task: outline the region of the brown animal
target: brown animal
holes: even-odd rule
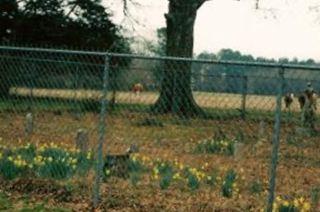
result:
[[[290,108],[291,105],[294,99],[294,94],[292,93],[287,93],[284,97],[285,106],[287,109]]]
[[[300,104],[300,110],[301,108],[302,110],[307,102],[309,106],[316,110],[317,108],[317,98],[318,96],[315,91],[305,91],[305,92],[298,96],[299,106]]]
[[[126,153],[122,154],[112,155],[108,155],[105,157],[104,166],[104,174],[106,177],[111,176],[122,178],[127,178],[129,177],[130,165],[130,154],[139,152],[138,151],[138,146],[137,146],[133,144],[127,149]]]
[[[140,94],[144,89],[143,85],[141,83],[137,83],[133,85],[132,90],[135,94]]]
[[[302,110],[301,119],[303,126],[307,127],[313,130],[315,130],[316,112],[315,112],[317,108],[317,95],[316,93],[311,86],[311,83],[308,83],[308,87],[307,88],[298,98],[301,110]]]

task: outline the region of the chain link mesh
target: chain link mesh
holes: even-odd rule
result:
[[[316,107],[316,92],[308,93],[309,89],[319,90],[319,76],[317,67],[288,66],[273,64],[194,60],[182,58],[154,57],[96,52],[0,47],[0,125],[1,147],[0,176],[8,182],[31,179],[36,186],[38,182],[53,182],[57,185],[72,185],[72,191],[68,193],[66,188],[64,195],[74,201],[79,198],[88,203],[93,199],[94,206],[103,209],[148,211],[153,210],[176,210],[195,211],[218,210],[257,211],[267,209],[276,211],[286,208],[297,210],[316,211],[319,207],[319,157],[317,153],[319,134],[318,130],[319,122]]]

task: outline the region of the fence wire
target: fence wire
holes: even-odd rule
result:
[[[274,64],[195,60],[183,58],[163,57],[150,57],[111,53],[8,47],[2,46],[0,50],[0,132],[1,142],[0,177],[10,184],[15,180],[30,179],[40,182],[66,186],[72,184],[71,193],[67,188],[64,194],[69,201],[76,201],[75,197],[91,203],[88,207],[119,210],[184,210],[188,211],[215,210],[256,211],[262,210],[275,211],[291,210],[300,211],[317,211],[319,207],[319,190],[320,159],[317,153],[319,136],[319,113],[316,107],[316,94],[319,89],[319,67],[294,66]]]

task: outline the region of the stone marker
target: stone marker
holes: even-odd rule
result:
[[[259,139],[260,139],[264,138],[265,132],[265,124],[264,120],[261,120],[259,126]]]
[[[243,157],[244,153],[245,145],[244,143],[236,142],[234,145],[234,159],[237,160],[241,159]]]
[[[25,131],[26,135],[29,136],[32,134],[33,130],[33,117],[32,113],[28,113],[26,116],[26,120]]]
[[[80,150],[80,151],[85,153],[88,152],[88,143],[89,141],[88,134],[87,130],[83,129],[78,129],[76,137],[76,148]]]

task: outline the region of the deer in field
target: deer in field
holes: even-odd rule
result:
[[[143,85],[141,83],[137,83],[133,85],[132,88],[132,92],[133,92],[137,95],[139,95],[144,89]]]
[[[315,125],[317,105],[317,95],[313,88],[312,89],[311,83],[308,83],[308,85],[304,92],[300,95],[299,94],[298,100],[302,111],[301,118],[303,126],[309,127],[310,128],[314,130],[315,129]]]
[[[285,108],[290,110],[290,107],[293,102],[294,98],[294,94],[292,93],[288,93],[284,96]]]

